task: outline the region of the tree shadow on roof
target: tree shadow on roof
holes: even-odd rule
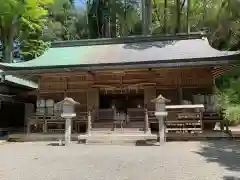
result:
[[[169,45],[173,45],[178,41],[156,41],[154,42],[149,42],[133,43],[129,43],[125,44],[123,48],[126,49],[131,49],[142,50],[154,47],[160,48],[164,48]]]
[[[214,141],[204,142],[202,148],[197,152],[196,153],[204,157],[205,157],[206,161],[212,163],[217,163],[225,168],[230,171],[239,172],[240,172],[240,142],[238,141],[231,141],[224,140],[220,141]],[[227,180],[231,177],[226,176],[225,179]]]

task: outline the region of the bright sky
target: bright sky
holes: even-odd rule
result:
[[[86,0],[75,0],[75,6],[78,7],[82,7],[80,8],[85,7],[85,4]],[[187,1],[186,0],[186,2],[187,2]]]
[[[85,4],[85,0],[75,0],[75,3],[76,7],[84,7],[85,6],[84,2]]]

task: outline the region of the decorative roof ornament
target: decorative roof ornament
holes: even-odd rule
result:
[[[80,103],[76,101],[72,98],[66,97],[67,98],[63,98],[65,99],[57,103],[57,105],[68,104],[79,105]]]
[[[153,103],[167,103],[171,102],[171,100],[167,99],[160,94],[161,95],[159,95],[154,99],[150,101]]]

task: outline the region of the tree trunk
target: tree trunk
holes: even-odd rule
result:
[[[189,19],[191,8],[191,0],[186,1],[188,2],[187,5],[187,21],[186,19],[187,23],[186,21],[187,27],[187,33],[190,33],[190,28]]]
[[[206,0],[204,0],[203,4],[204,8],[203,19],[203,23],[206,19]]]
[[[13,50],[13,30],[11,29],[3,29],[2,32],[2,37],[3,53],[3,62],[8,63],[12,63],[13,61],[13,52],[12,54]]]
[[[167,15],[167,9],[168,7],[167,0],[165,0],[164,3],[164,33],[167,34],[168,33],[167,30],[167,18],[168,20]]]
[[[117,21],[116,14],[113,14],[111,18],[111,37],[116,37],[117,31]]]
[[[150,0],[143,0],[141,1],[142,11],[142,17],[143,33],[144,35],[148,35],[150,32],[152,20],[152,1]]]
[[[176,0],[176,20],[175,29],[175,33],[179,33],[180,32],[180,28],[181,16],[180,0]]]
[[[116,37],[117,31],[117,15],[115,11],[114,12],[114,7],[116,7],[116,4],[112,3],[110,7],[110,12],[111,16],[110,23],[110,29],[111,37]]]
[[[143,35],[147,35],[147,27],[146,29],[147,25],[147,21],[145,20],[147,20],[146,7],[146,0],[141,0],[141,9],[142,13],[141,11],[142,15],[142,27]]]
[[[150,34],[151,33],[152,19],[152,0],[146,1],[147,3],[146,2],[146,7],[147,13],[146,11],[147,17],[147,22],[146,27],[147,25],[146,29],[147,27],[147,34]]]
[[[109,2],[110,1],[107,0],[103,1],[103,8],[104,6],[103,11],[104,11],[103,18],[103,34],[105,38],[110,38],[111,34],[110,29],[111,31],[111,24],[110,26],[111,21],[110,18],[111,20],[110,15],[111,17],[110,12],[110,7]]]

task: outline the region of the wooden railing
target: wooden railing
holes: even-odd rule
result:
[[[168,115],[166,121],[167,131],[175,131],[173,132],[179,131],[183,132],[184,131],[201,131],[204,129],[205,119],[206,118],[202,112],[197,112],[181,109],[175,109],[173,108],[168,110]],[[83,126],[87,131],[91,131],[91,124],[95,119],[92,117],[96,117],[96,122],[112,122],[113,126],[117,118],[117,112],[111,108],[106,110],[100,110],[93,112],[94,111],[84,112],[78,113],[77,117],[73,118],[73,122],[72,131],[74,133],[82,133]],[[34,115],[29,118],[28,129],[28,133],[32,132],[51,133],[63,133],[65,129],[65,121],[59,116],[44,116]],[[156,128],[158,121],[155,115],[155,111],[147,111],[147,109],[133,108],[135,109],[128,109],[126,116],[125,122],[121,126],[122,128],[130,126],[132,123],[140,123],[139,126],[146,131],[148,130],[150,125],[155,124]],[[212,120],[208,120],[207,123],[213,122],[221,122],[220,118]],[[100,121],[104,119],[106,121]],[[135,128],[136,124],[134,124]]]
[[[28,133],[63,133],[65,130],[65,120],[60,116],[47,116],[33,115],[29,117],[28,126]],[[80,133],[81,131],[81,126],[87,126],[88,122],[88,113],[86,112],[85,112],[78,114],[79,115],[74,118],[73,117],[72,125],[73,123],[72,130],[73,132]]]

